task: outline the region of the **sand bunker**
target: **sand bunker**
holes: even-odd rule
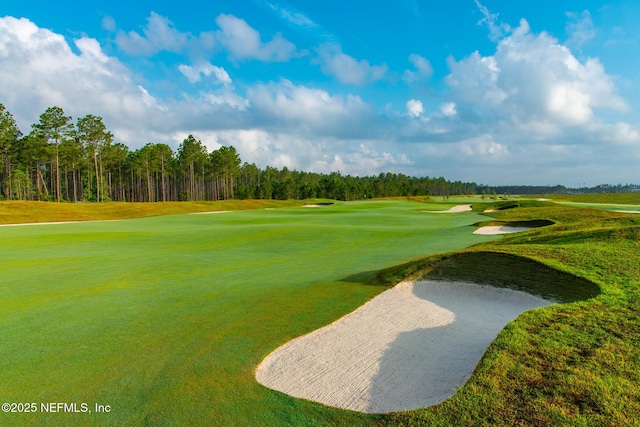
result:
[[[190,214],[215,214],[228,213],[233,211],[207,211],[205,212],[195,212]]]
[[[625,213],[640,214],[640,211],[630,210],[611,210],[612,212]]]
[[[472,211],[472,209],[471,205],[457,205],[447,210],[439,211],[423,211],[421,212],[436,213],[454,213]]]
[[[293,340],[277,349],[265,358],[256,369],[256,379],[265,386],[298,397],[341,408],[369,413],[384,413],[430,406],[441,402],[453,395],[468,379],[487,348],[506,324],[526,310],[551,304],[549,301],[518,291],[466,283],[421,281],[413,283],[404,282],[383,293],[348,315],[325,327]]]
[[[525,231],[533,229],[530,227],[526,227],[504,226],[483,226],[485,227],[480,227],[473,232],[473,234],[484,235],[492,235],[513,233]]]

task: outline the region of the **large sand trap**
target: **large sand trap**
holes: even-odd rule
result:
[[[447,210],[437,211],[423,211],[421,212],[436,213],[454,213],[472,211],[472,209],[471,205],[457,205]]]
[[[530,227],[525,227],[503,226],[483,226],[485,227],[480,227],[473,232],[473,234],[484,235],[492,235],[513,233],[525,231],[533,229]]]
[[[429,406],[439,403],[453,395],[468,379],[487,348],[506,324],[526,310],[551,304],[549,301],[518,291],[466,283],[420,281],[414,283],[404,282],[378,296],[353,312],[329,325],[281,346],[265,358],[256,369],[256,377],[259,383],[290,395],[341,408],[370,413],[383,413]]]

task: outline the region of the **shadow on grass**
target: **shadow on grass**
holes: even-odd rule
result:
[[[377,275],[381,270],[370,270],[353,274],[340,279],[339,280],[340,282],[349,283],[353,283],[365,285],[382,285],[376,280]]]
[[[566,303],[590,299],[600,294],[600,288],[595,284],[589,281],[551,268],[531,260],[511,255],[486,252],[473,252],[454,255],[433,264],[423,278],[433,280],[462,281],[513,289],[525,292],[561,303]]]

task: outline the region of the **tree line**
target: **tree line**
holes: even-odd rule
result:
[[[106,127],[101,117],[89,114],[75,121],[58,106],[47,108],[26,136],[20,131],[11,113],[0,103],[0,152],[2,167],[0,178],[0,199],[17,200],[38,200],[62,202],[96,202],[115,201],[140,202],[221,200],[232,199],[293,199],[326,198],[342,200],[356,200],[366,198],[404,196],[444,196],[454,194],[477,194],[479,186],[475,183],[451,182],[443,178],[415,177],[390,173],[361,177],[346,175],[335,172],[329,174],[313,173],[270,167],[262,169],[254,164],[242,163],[240,157],[233,146],[224,146],[209,153],[202,142],[191,135],[184,139],[175,153],[169,145],[161,143],[149,143],[134,151],[124,144],[114,141],[114,136]]]

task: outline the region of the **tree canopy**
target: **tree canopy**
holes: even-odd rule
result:
[[[479,194],[477,183],[452,182],[443,178],[415,177],[392,173],[361,177],[341,174],[337,171],[327,174],[290,170],[286,167],[279,169],[268,166],[262,169],[254,164],[243,163],[234,146],[223,146],[210,152],[202,142],[192,135],[184,139],[175,153],[167,144],[148,142],[136,151],[114,140],[114,136],[107,128],[101,117],[89,114],[74,121],[58,106],[47,108],[28,135],[23,136],[10,113],[0,103],[0,153],[3,167],[0,183],[1,197],[5,199],[102,202],[107,201],[155,202],[161,201],[245,199],[292,199],[325,198],[344,200],[356,200],[366,198],[402,196],[443,196],[453,194]]]

